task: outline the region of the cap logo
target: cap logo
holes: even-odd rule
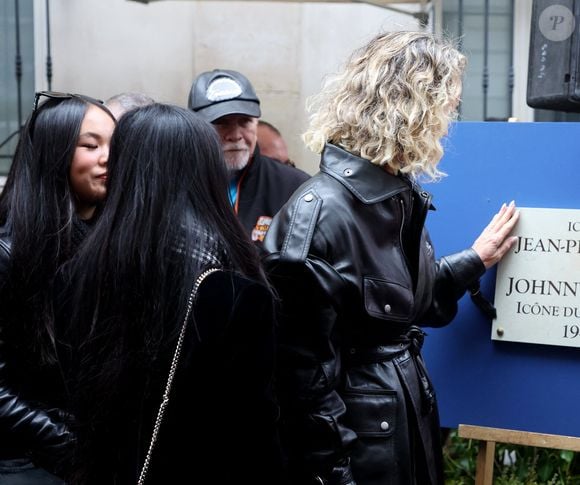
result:
[[[242,88],[234,79],[227,77],[218,77],[210,83],[206,91],[206,96],[209,101],[216,102],[227,100],[239,97],[243,92]]]

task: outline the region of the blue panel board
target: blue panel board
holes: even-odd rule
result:
[[[424,354],[439,399],[442,425],[448,427],[465,424],[580,437],[580,349],[523,343],[491,341],[491,326],[467,296],[461,300],[459,313],[451,324],[441,329],[426,328],[428,335],[425,341]],[[514,200],[521,207],[580,208],[580,123],[479,123],[459,122],[454,125],[444,144],[446,153],[439,167],[448,174],[441,182],[424,185],[434,196],[435,212],[430,212],[427,223],[439,257],[469,247],[503,202]],[[493,300],[495,280],[495,268],[485,275],[482,281],[482,292]]]

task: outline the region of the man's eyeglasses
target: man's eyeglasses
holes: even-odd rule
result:
[[[37,111],[42,105],[41,103],[39,107],[39,103],[42,97],[45,97],[49,99],[59,99],[59,100],[76,98],[92,104],[99,105],[104,105],[104,101],[87,96],[79,94],[64,93],[60,92],[48,91],[39,91],[41,92],[36,92],[34,102],[33,109],[33,113]]]

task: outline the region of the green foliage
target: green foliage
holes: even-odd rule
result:
[[[572,451],[530,447],[497,443],[494,464],[494,485],[580,485],[580,456]],[[446,485],[473,485],[475,481],[477,456],[479,445],[479,441],[459,438],[456,430],[451,430],[445,444],[443,452],[444,456],[445,478]]]

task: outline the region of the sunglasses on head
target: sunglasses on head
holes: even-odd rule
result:
[[[45,97],[49,99],[56,99],[60,100],[77,98],[89,103],[99,105],[104,105],[103,101],[85,95],[68,93],[49,91],[41,91],[35,93],[35,96],[33,108],[33,113],[37,111],[43,104],[42,103],[39,107],[39,103],[42,97]]]

